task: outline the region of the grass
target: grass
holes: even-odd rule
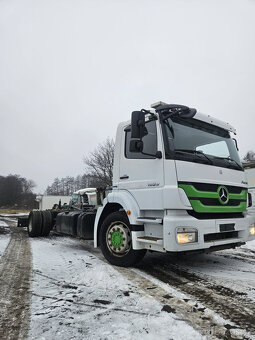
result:
[[[28,209],[19,209],[11,208],[8,208],[4,209],[0,209],[0,214],[12,214],[23,213],[27,213],[31,211],[31,209],[27,210]]]

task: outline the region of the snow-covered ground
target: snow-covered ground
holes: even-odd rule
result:
[[[14,272],[20,274],[25,292],[27,286],[28,298],[21,299],[17,304],[22,309],[25,304],[30,311],[24,314],[27,325],[21,333],[29,340],[76,339],[147,339],[255,339],[255,327],[254,323],[255,307],[255,240],[239,248],[205,254],[174,257],[170,254],[148,253],[138,268],[121,268],[112,266],[106,262],[99,249],[93,249],[93,242],[66,237],[52,233],[50,237],[28,238],[24,228],[16,228],[17,219],[6,218],[0,222],[0,265],[4,268],[11,272],[13,267],[17,267]],[[9,292],[6,308],[10,305],[15,290]],[[22,277],[24,263],[28,264],[26,277]],[[15,277],[9,276],[10,287]],[[24,319],[19,318],[22,329]],[[7,256],[1,257],[5,250]],[[25,255],[27,260],[21,262]],[[10,245],[6,250],[11,236]]]
[[[185,322],[176,318],[174,314],[162,311],[163,305],[148,294],[144,293],[112,266],[106,263],[86,250],[85,242],[58,236],[53,236],[47,239],[39,238],[31,240],[33,260],[31,327],[28,339],[135,339],[139,338],[144,339],[202,339],[201,335]]]
[[[0,232],[1,230],[0,237],[0,257],[2,256],[8,244],[10,239],[10,235],[8,234],[9,228],[6,222],[0,220]]]
[[[208,282],[210,280],[215,283],[224,285],[246,294],[255,301],[255,240],[247,242],[247,244],[239,248],[215,252],[208,254],[201,254],[188,257],[176,262],[184,269],[191,273],[207,278]]]

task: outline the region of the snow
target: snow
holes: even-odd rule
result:
[[[0,220],[0,227],[8,227],[7,223],[3,221]]]
[[[0,257],[2,256],[9,242],[10,237],[9,235],[4,233],[5,229],[9,229],[7,223],[3,221],[0,220],[0,227],[3,231],[3,233],[0,233]]]
[[[247,244],[239,248],[219,251],[209,254],[199,255],[195,255],[180,262],[183,268],[189,272],[194,273],[202,277],[205,277],[215,283],[224,285],[241,293],[246,293],[251,299],[255,300],[255,240],[247,242]]]
[[[54,235],[49,238],[31,239],[33,258],[32,297],[31,324],[29,339],[47,339],[51,338],[64,340],[69,339],[136,339],[140,337],[144,339],[204,339],[201,335],[183,321],[175,318],[174,314],[162,311],[163,305],[148,294],[141,291],[131,282],[112,266],[92,254],[86,250],[86,242]]]

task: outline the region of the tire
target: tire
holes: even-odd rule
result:
[[[41,235],[44,236],[48,236],[50,232],[52,224],[52,216],[50,211],[48,210],[44,211],[42,211],[42,231]]]
[[[146,252],[146,249],[138,250],[134,250],[132,247],[132,239],[130,226],[129,221],[125,213],[119,212],[114,212],[107,216],[102,225],[100,229],[99,235],[99,239],[101,250],[103,254],[107,261],[114,265],[124,267],[128,267],[134,265],[140,261],[144,256]]]
[[[41,211],[31,211],[29,215],[28,227],[27,228],[29,237],[36,237],[41,236],[42,230],[42,216]]]

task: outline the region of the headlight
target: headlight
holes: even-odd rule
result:
[[[251,225],[250,228],[249,232],[250,236],[255,236],[255,226],[253,225]]]
[[[177,242],[180,244],[184,244],[197,242],[198,240],[198,234],[197,229],[194,228],[180,227],[177,230]]]

